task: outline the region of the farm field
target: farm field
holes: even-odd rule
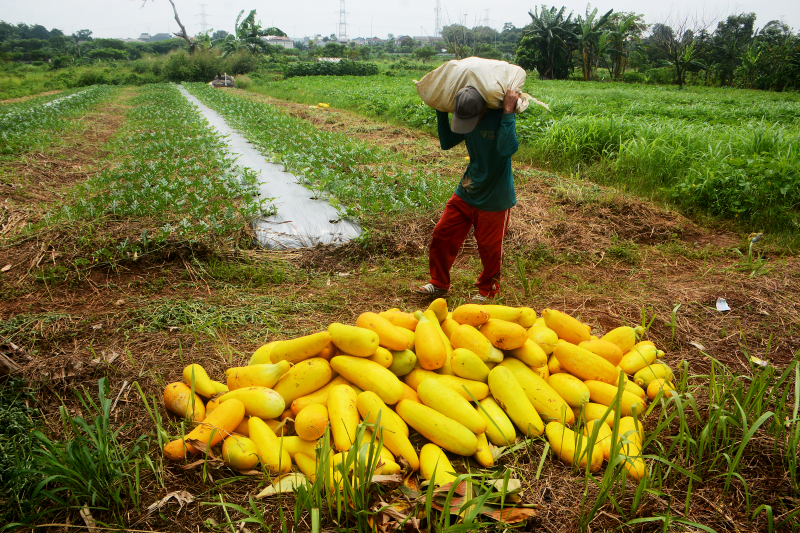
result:
[[[280,199],[258,198],[251,173],[235,164],[223,143],[173,85],[81,89],[61,106],[41,106],[65,93],[0,106],[0,126],[11,139],[0,156],[0,256],[0,353],[15,366],[0,392],[0,485],[5,486],[0,524],[48,511],[34,521],[61,532],[86,523],[78,513],[85,504],[99,525],[137,531],[226,531],[267,526],[274,530],[310,531],[316,507],[324,530],[368,530],[382,502],[396,503],[397,492],[375,484],[355,509],[341,510],[321,492],[250,500],[267,485],[264,477],[242,475],[213,460],[197,463],[164,461],[161,446],[187,431],[184,421],[163,409],[162,390],[190,363],[201,364],[214,379],[224,380],[224,369],[244,365],[265,342],[318,332],[334,321],[352,325],[363,311],[426,309],[431,301],[411,294],[407,287],[427,278],[427,247],[433,227],[464,166],[464,146],[443,153],[433,133],[435,115],[415,100],[410,80],[374,76],[371,80],[292,79],[258,87],[255,92],[186,84],[187,90],[221,114],[271,160],[282,163],[317,194],[329,194],[344,215],[358,217],[366,233],[342,247],[270,252],[255,248],[246,222]],[[453,454],[456,471],[473,475],[469,491],[482,492],[488,479],[518,478],[522,503],[533,505],[536,515],[513,526],[521,531],[798,531],[800,491],[797,474],[800,329],[800,270],[795,237],[781,225],[796,219],[796,187],[785,193],[769,189],[742,212],[719,212],[679,188],[699,183],[702,168],[735,168],[731,155],[772,169],[782,185],[796,183],[800,102],[795,95],[702,91],[529,82],[528,92],[552,105],[553,118],[534,110],[517,127],[524,146],[514,163],[518,199],[507,238],[502,305],[557,309],[582,319],[599,335],[621,325],[642,325],[675,373],[681,400],[657,403],[644,421],[648,477],[637,483],[619,467],[588,475],[557,460],[545,438],[520,439],[487,470]],[[469,301],[481,265],[471,237],[455,265],[449,309]],[[416,510],[421,530],[507,529],[484,516],[468,525],[422,504]],[[96,450],[69,420],[96,418],[103,444]],[[57,464],[48,463],[32,428],[46,435]],[[36,485],[51,474],[65,476],[39,491]],[[716,299],[725,298],[732,311],[718,312]],[[26,118],[28,128],[16,127],[11,114]],[[746,219],[735,224],[705,213]],[[99,390],[109,398],[97,409]],[[747,234],[765,228],[760,241]],[[331,109],[309,107],[327,101]]]

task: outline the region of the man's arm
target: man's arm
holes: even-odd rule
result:
[[[455,146],[464,140],[464,136],[451,131],[448,113],[436,110],[437,118],[438,133],[441,149],[447,150]]]
[[[516,104],[521,94],[519,91],[509,90],[505,96],[503,104],[503,114],[498,131],[497,144],[497,150],[502,157],[510,157],[518,150],[519,146],[518,140],[516,134],[516,113],[515,115]]]

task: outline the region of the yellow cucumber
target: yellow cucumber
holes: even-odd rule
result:
[[[579,379],[567,373],[562,373],[551,376],[547,382],[566,402],[571,407],[578,407],[590,401],[590,392],[586,385]]]
[[[624,370],[626,374],[633,375],[640,370],[654,363],[659,356],[659,350],[654,346],[637,344],[629,351],[624,355],[618,366]]]
[[[329,422],[329,418],[328,411],[325,405],[319,404],[312,404],[298,414],[295,419],[294,425],[295,431],[299,437],[305,440],[314,441],[322,437]]]
[[[477,439],[475,434],[461,424],[431,408],[408,400],[401,400],[396,407],[397,412],[409,426],[413,428],[425,438],[443,448],[454,453],[465,456],[472,456],[477,451]]]
[[[331,361],[332,368],[341,375],[360,388],[374,392],[388,405],[394,404],[399,401],[403,393],[401,382],[391,371],[370,360],[356,357],[344,356],[336,356]]]
[[[438,379],[440,383],[449,387],[457,392],[466,400],[471,401],[474,399],[481,400],[489,395],[489,389],[486,383],[466,379],[455,376],[443,375],[433,372],[425,370],[419,367],[415,367],[410,373],[405,376],[405,383],[416,391],[420,383],[427,379]]]
[[[287,449],[283,448],[280,440],[265,422],[259,418],[252,416],[249,420],[249,425],[250,439],[255,443],[262,466],[267,467],[271,473],[279,473],[290,472],[292,464],[290,456]]]
[[[417,392],[423,404],[434,409],[439,412],[458,422],[477,435],[486,431],[486,422],[477,413],[470,403],[453,390],[440,384],[434,380],[426,380],[419,385]]]
[[[373,312],[363,312],[357,319],[356,326],[374,331],[379,336],[379,344],[390,350],[402,351],[408,348],[408,339],[397,327],[388,320]]]
[[[346,385],[339,385],[332,388],[330,391],[327,404],[331,428],[332,435],[336,449],[343,453],[349,450],[353,443],[356,435],[356,431],[359,421],[359,414],[356,405],[357,396],[354,390],[350,387]]]
[[[639,397],[643,399],[646,397],[646,391],[632,381],[625,381],[625,390],[630,393],[634,394]]]
[[[445,299],[441,298],[437,298],[430,303],[427,311],[432,311],[435,315],[437,322],[440,323],[447,317],[448,313],[447,303]]]
[[[590,327],[571,316],[565,313],[556,310],[546,309],[541,313],[546,325],[557,334],[559,338],[576,345],[583,341],[589,341],[591,336]]]
[[[204,368],[198,364],[190,364],[184,368],[182,375],[185,383],[191,388],[192,383],[192,379],[194,379],[194,389],[195,393],[207,398],[213,398],[218,392]]]
[[[587,380],[583,382],[589,390],[591,401],[597,403],[609,406],[613,406],[619,391],[617,386],[594,380]],[[620,413],[624,416],[641,416],[644,412],[645,404],[643,399],[622,389],[621,393],[620,402]]]
[[[619,434],[622,445],[620,452],[627,457],[623,464],[629,474],[637,481],[641,479],[647,475],[646,465],[644,460],[641,456],[643,438],[641,431],[641,423],[631,417],[622,417],[619,423]]]
[[[478,464],[485,468],[489,468],[494,465],[494,461],[490,447],[485,433],[481,433],[477,435],[478,446],[477,450],[473,457]]]
[[[516,439],[516,431],[514,426],[508,416],[492,397],[487,397],[479,402],[479,405],[476,410],[483,417],[486,422],[486,435],[489,441],[496,446],[507,446],[514,443]]]
[[[272,341],[260,347],[254,352],[249,361],[247,365],[260,364],[271,364],[270,354],[275,345],[281,341]]]
[[[227,386],[229,390],[233,390],[246,387],[257,386],[265,387],[269,388],[273,387],[282,376],[289,371],[292,365],[287,361],[281,361],[276,364],[260,364],[250,365],[243,367],[234,367],[226,370]]]
[[[574,421],[574,414],[564,399],[545,381],[522,362],[513,358],[508,358],[498,366],[507,368],[512,372],[533,407],[543,420],[557,420],[571,425]]]
[[[537,318],[537,313],[531,308],[527,307],[523,307],[519,309],[523,310],[522,311],[517,323],[526,329],[532,327],[535,322]]]
[[[182,417],[190,418],[195,422],[201,422],[206,416],[206,408],[203,404],[201,398],[196,394],[192,395],[190,387],[182,382],[175,382],[167,385],[164,390],[164,400],[165,406],[169,411]]]
[[[429,309],[430,310],[425,311],[424,316],[431,322],[441,338],[444,344],[446,353],[444,362],[442,366],[435,371],[439,373],[447,375],[453,375],[451,364],[451,358],[453,349],[448,338],[437,321],[436,316],[433,311]]]
[[[518,308],[501,305],[482,305],[482,309],[489,314],[490,319],[501,320],[516,323],[518,324],[518,322],[522,313],[522,308]]]
[[[615,411],[607,406],[597,403],[589,402],[580,407],[572,409],[577,419],[581,418],[581,413],[583,410],[582,421],[587,422],[593,420],[601,420],[612,428],[615,415]]]
[[[216,445],[233,432],[244,417],[244,406],[239,400],[227,402],[216,409],[183,438],[179,438],[166,444],[163,449],[163,453],[166,458],[172,460],[180,460],[186,457],[187,452],[193,455],[200,453],[199,449],[194,446],[191,441],[196,440],[211,447]]]
[[[583,427],[583,433],[587,438],[593,434],[596,425],[599,428],[595,442],[595,446],[601,446],[604,460],[609,460],[612,446],[612,430],[608,425],[598,420],[591,420]]]
[[[391,352],[392,358],[392,364],[387,368],[394,374],[399,377],[405,376],[407,374],[412,370],[417,363],[417,356],[412,350],[408,349],[403,351],[395,351]]]
[[[380,312],[379,315],[388,320],[394,325],[398,327],[404,328],[413,332],[417,326],[418,320],[413,315],[397,310],[390,310],[388,311]]]
[[[659,393],[663,392],[665,396],[678,396],[672,383],[662,378],[651,381],[647,389],[647,397],[651,400],[655,400]]]
[[[483,306],[476,304],[464,304],[454,309],[452,315],[452,319],[459,324],[466,324],[474,327],[478,327],[488,321],[490,317],[488,313],[483,308]]]
[[[316,457],[316,453],[315,451],[321,441],[308,441],[296,436],[285,436],[280,438],[279,436],[280,446],[287,451],[292,459],[294,458],[296,453],[303,453],[310,457]]]
[[[421,448],[420,455],[420,474],[423,479],[428,480],[434,485],[443,485],[455,482],[457,478],[455,470],[442,449],[434,444],[428,443]]]
[[[558,336],[554,331],[549,328],[542,322],[541,324],[535,324],[530,328],[527,331],[528,338],[540,346],[547,355],[553,354],[552,353],[558,340]]]
[[[332,372],[330,363],[326,360],[321,358],[312,358],[301,362],[294,365],[289,372],[283,375],[273,388],[277,392],[284,398],[286,405],[290,406],[295,399],[305,396],[320,389],[328,383],[332,378]]]
[[[611,384],[616,384],[618,377],[618,373],[615,367],[603,358],[564,340],[560,339],[557,344],[553,354],[557,359],[563,369],[582,380],[596,380],[605,382]]]
[[[258,417],[265,420],[278,417],[285,409],[285,405],[284,398],[272,389],[264,387],[245,387],[247,388],[237,389],[224,394],[217,399],[218,403],[223,404],[228,401],[235,398],[243,403],[245,407],[245,414],[248,416]]]
[[[371,356],[368,359],[379,364],[385,368],[390,368],[392,364],[393,360],[393,356],[391,352],[385,348],[379,346],[375,353]]]
[[[463,348],[454,349],[451,359],[451,366],[455,375],[462,378],[486,383],[488,378],[489,369],[479,357],[471,351]]]
[[[249,470],[255,467],[259,460],[258,451],[254,442],[247,437],[235,435],[231,435],[224,440],[222,447],[222,454],[223,462],[230,467],[239,470]]]
[[[329,392],[332,387],[341,384],[349,384],[349,381],[341,376],[337,376],[321,388],[307,395],[299,397],[292,401],[290,407],[293,414],[297,415],[306,407],[313,404],[318,404],[326,406]]]
[[[602,465],[603,459],[603,451],[600,445],[595,444],[590,452],[588,448],[588,439],[582,436],[580,437],[574,432],[558,422],[551,422],[547,424],[546,433],[550,445],[559,458],[565,463],[572,466],[577,464],[581,468],[585,468],[589,463],[589,470],[596,473]]]
[[[294,461],[301,472],[308,478],[311,483],[314,483],[316,479],[317,465],[317,461],[313,456],[309,456],[303,453],[299,452],[294,455]]]
[[[453,332],[460,324],[460,323],[451,318],[447,318],[441,322],[440,326],[442,330],[447,337],[448,341]]]
[[[379,344],[379,337],[377,333],[369,329],[347,325],[335,322],[328,326],[328,330],[331,335],[332,342],[342,353],[358,357],[368,357],[374,354]]]
[[[492,357],[492,343],[474,327],[467,324],[462,324],[451,334],[450,341],[453,348],[464,348],[473,352],[484,362],[489,361]]]
[[[617,345],[623,353],[623,354],[631,349],[636,343],[637,336],[641,336],[645,330],[642,326],[633,327],[625,326],[621,326],[610,331],[601,337],[600,339]]]
[[[544,366],[537,368],[532,368],[533,371],[543,379],[548,382],[550,377],[551,376],[548,365],[544,365]]]
[[[598,339],[596,340],[583,341],[578,346],[587,350],[605,359],[614,366],[618,366],[623,357],[624,353],[617,345],[607,341]]]
[[[403,392],[401,399],[406,399],[417,403],[421,403],[417,394],[416,391],[404,382],[402,382]]]
[[[660,363],[655,363],[638,371],[634,376],[634,382],[642,388],[647,389],[652,381],[659,378],[668,380],[669,381],[674,381],[674,376],[672,370],[666,364]]]
[[[550,375],[553,375],[566,372],[559,362],[555,355],[551,354],[549,357],[547,367],[548,365],[548,371]]]
[[[402,456],[408,463],[410,468],[415,471],[419,469],[419,458],[407,435],[407,431],[398,423],[398,419],[402,420],[396,413],[392,412],[376,394],[367,390],[358,395],[357,402],[358,411],[366,422],[376,424],[380,413],[380,426],[383,438],[383,444],[396,456]]]
[[[417,326],[415,333],[415,349],[419,365],[426,370],[434,370],[443,366],[447,356],[447,349],[436,325],[423,315]]]
[[[498,366],[491,370],[488,378],[489,388],[494,398],[518,428],[528,437],[539,436],[544,432],[544,425],[539,415],[531,403],[522,387],[511,370],[502,366]]]
[[[520,347],[507,351],[505,354],[516,358],[531,367],[536,368],[547,365],[548,359],[547,355],[542,348],[533,341],[526,337],[524,344]]]
[[[327,331],[320,332],[294,339],[281,341],[274,346],[270,354],[270,359],[272,363],[277,363],[284,360],[295,364],[301,361],[314,357],[327,347],[331,341],[331,334]]]
[[[525,328],[515,323],[502,320],[491,319],[480,327],[480,333],[488,339],[493,346],[501,350],[513,350],[522,346],[528,338]]]

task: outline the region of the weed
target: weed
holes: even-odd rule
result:
[[[641,261],[641,252],[638,244],[634,243],[633,241],[627,240],[620,241],[618,235],[613,235],[611,241],[611,242],[606,251],[609,256],[616,258],[632,265],[638,265]]]

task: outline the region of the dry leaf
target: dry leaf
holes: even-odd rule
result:
[[[168,494],[163,498],[147,507],[146,512],[149,514],[156,510],[161,508],[173,499],[179,504],[179,508],[178,512],[186,505],[194,501],[194,496],[186,491],[175,491]]]
[[[80,512],[80,516],[81,516],[90,532],[95,531],[97,527],[97,523],[94,519],[88,507],[89,506],[84,505]]]

